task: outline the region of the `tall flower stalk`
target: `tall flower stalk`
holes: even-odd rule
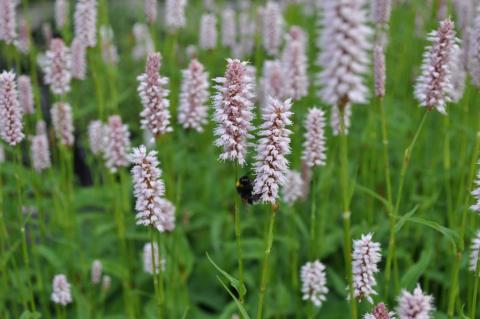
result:
[[[364,104],[368,102],[368,89],[365,83],[364,76],[367,71],[370,62],[369,53],[371,47],[370,38],[372,32],[368,24],[365,0],[347,0],[343,1],[331,0],[325,0],[322,4],[324,17],[321,21],[322,30],[317,45],[321,50],[317,63],[324,69],[318,76],[320,87],[319,95],[325,102],[332,106],[332,120],[334,131],[340,138],[340,172],[342,207],[342,214],[344,229],[344,251],[345,267],[349,284],[351,311],[352,318],[357,318],[357,308],[353,292],[351,265],[350,201],[352,196],[350,188],[348,149],[348,129],[350,113],[350,105],[355,104]],[[349,46],[349,50],[344,49]]]
[[[248,75],[247,68],[247,63],[234,59],[227,59],[227,68],[224,77],[215,79],[217,92],[214,98],[214,120],[217,124],[214,134],[217,138],[214,145],[224,148],[218,159],[223,161],[227,160],[235,162],[235,179],[237,182],[239,168],[246,163],[245,157],[247,152],[248,140],[251,136],[250,132],[253,128],[252,122],[254,115],[253,111],[254,87],[254,80]],[[235,203],[235,233],[237,245],[237,249],[240,285],[243,286],[243,267],[241,237],[240,207],[237,199]],[[242,302],[243,296],[239,296]]]
[[[275,218],[278,208],[277,200],[279,196],[279,188],[285,184],[288,167],[288,161],[285,157],[291,152],[290,147],[290,135],[292,132],[287,128],[293,123],[290,119],[293,113],[291,111],[291,100],[280,101],[271,97],[262,112],[263,125],[261,125],[259,134],[260,138],[256,148],[257,152],[256,158],[255,169],[256,176],[253,189],[253,193],[257,196],[262,203],[267,203],[271,205],[271,209],[265,241],[265,249],[263,259],[257,313],[256,319],[263,319],[263,308],[268,281],[269,271],[269,262],[274,236],[274,230]]]
[[[304,148],[302,158],[306,164],[313,172],[312,177],[311,206],[310,229],[310,258],[316,257],[316,247],[320,245],[321,241],[319,237],[317,221],[318,217],[316,204],[317,204],[318,189],[319,180],[317,167],[326,165],[326,149],[325,132],[325,114],[321,109],[315,108],[311,108],[308,112],[305,122],[306,133],[305,134]]]
[[[451,101],[452,87],[451,60],[456,49],[458,40],[455,35],[454,24],[449,18],[441,22],[438,30],[431,33],[428,38],[432,44],[427,48],[423,57],[422,71],[416,82],[415,91],[415,95],[421,106],[427,109],[423,116],[411,142],[405,150],[400,173],[396,199],[393,214],[395,218],[399,212],[403,191],[405,178],[409,165],[414,147],[424,126],[429,112],[435,109],[442,114],[446,114],[445,106],[447,102]],[[395,232],[391,231],[390,235],[385,276],[387,288],[390,281],[392,264],[395,257]]]

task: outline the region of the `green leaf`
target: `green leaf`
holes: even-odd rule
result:
[[[359,184],[355,184],[356,188],[363,192],[364,192],[369,195],[381,202],[385,207],[390,214],[393,212],[393,208],[391,204],[389,203],[387,199],[382,196],[374,191],[366,187]]]
[[[250,317],[244,307],[236,297],[229,289],[221,279],[219,276],[216,276],[218,280],[227,291],[234,300],[241,314],[244,319],[250,319]],[[208,257],[208,254],[207,255]]]
[[[37,312],[35,312],[33,313],[28,310],[25,310],[21,315],[19,319],[37,319],[41,318],[41,314]]]
[[[395,232],[398,232],[404,225],[408,219],[409,218],[413,216],[418,209],[419,207],[417,204],[411,211],[401,217],[400,218],[397,222],[395,226]]]
[[[246,288],[244,284],[240,285],[240,281],[235,278],[219,267],[211,258],[207,252],[206,254],[207,258],[210,262],[225,278],[229,280],[231,286],[234,287],[241,297],[245,296],[246,294]]]
[[[16,250],[20,244],[21,240],[19,239],[12,245],[11,246],[6,252],[2,253],[0,265],[0,269],[4,269],[8,263],[9,260]]]
[[[433,255],[433,251],[430,246],[422,251],[421,257],[415,265],[409,268],[407,272],[404,275],[401,280],[401,287],[408,289],[413,289],[417,282],[428,266],[432,259]]]
[[[440,233],[449,240],[454,247],[455,251],[457,250],[457,244],[459,240],[459,237],[457,232],[447,228],[441,225],[436,222],[427,220],[423,218],[419,217],[407,217],[406,220],[415,223],[423,225],[433,229]]]

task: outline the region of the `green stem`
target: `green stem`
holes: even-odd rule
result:
[[[472,295],[471,305],[470,318],[475,318],[476,316],[476,307],[478,296],[478,288],[480,280],[480,258],[477,258],[477,262],[476,269],[474,276],[475,276],[474,281],[474,287]]]
[[[259,293],[258,305],[257,310],[257,314],[256,319],[263,319],[263,310],[265,295],[267,288],[269,272],[269,260],[274,237],[274,230],[275,218],[278,208],[277,204],[272,204],[271,211],[269,219],[267,235],[266,240],[266,246],[264,254],[261,277],[261,283]]]
[[[156,265],[155,251],[154,248],[156,243],[154,233],[154,228],[150,228],[149,232],[150,232],[151,255],[152,269],[152,275],[155,294],[157,302],[158,316],[160,318],[162,318],[162,298],[159,289],[160,285],[159,284],[159,274],[162,270],[160,265]],[[160,247],[158,247],[158,256],[160,256]],[[157,272],[156,270],[158,266],[159,271]],[[159,261],[160,263],[160,259],[159,257]]]
[[[238,261],[239,283],[240,287],[243,287],[244,283],[244,271],[242,254],[241,231],[241,222],[239,196],[235,196],[235,230],[236,242]],[[237,182],[239,175],[239,166],[237,162],[235,165],[235,182]],[[244,301],[244,294],[240,292],[239,297],[240,302],[243,303]]]
[[[313,170],[312,175],[312,185],[310,194],[311,196],[311,201],[310,224],[310,245],[309,256],[312,261],[316,256],[316,250],[315,248],[318,243],[317,236],[317,212],[316,205],[317,185],[318,183],[316,174],[316,170]]]
[[[351,314],[353,319],[357,319],[357,308],[356,301],[353,294],[353,282],[351,260],[351,227],[350,197],[350,192],[349,187],[350,183],[349,178],[348,155],[348,136],[346,131],[345,118],[345,105],[339,107],[341,117],[340,144],[341,179],[342,207],[342,215],[344,231],[344,253],[345,269],[347,274],[347,278],[349,286],[349,297],[351,309]]]

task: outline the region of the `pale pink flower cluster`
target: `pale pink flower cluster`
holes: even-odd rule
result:
[[[124,125],[120,116],[118,115],[113,115],[108,118],[107,132],[106,136],[104,156],[106,161],[105,166],[109,168],[111,172],[115,173],[120,167],[124,167],[128,165],[129,161],[128,157],[128,153],[130,150],[130,133],[128,129],[128,125]]]
[[[374,48],[374,53],[373,57],[374,61],[374,80],[375,96],[381,98],[385,97],[385,90],[386,72],[385,55],[383,45],[377,44]]]
[[[239,43],[234,47],[235,55],[240,58],[248,56],[252,54],[255,43],[255,39],[256,21],[252,18],[247,10],[242,10],[239,15]]]
[[[111,285],[111,277],[108,275],[103,275],[102,279],[101,288],[103,294],[104,292],[104,294],[110,289]]]
[[[223,147],[223,153],[220,154],[220,160],[226,160],[237,161],[239,165],[244,165],[247,149],[247,141],[251,136],[249,132],[253,129],[251,122],[254,117],[253,109],[254,89],[253,80],[247,74],[247,63],[234,59],[227,59],[227,69],[224,77],[215,79],[217,93],[214,98],[214,106],[215,108],[214,119],[217,124],[214,134],[217,138],[215,142],[216,146]]]
[[[143,263],[145,272],[151,274],[155,273],[156,275],[159,271],[160,268],[164,273],[166,265],[166,261],[164,258],[160,259],[159,251],[157,243],[145,243],[143,250]]]
[[[465,90],[467,73],[463,61],[464,53],[464,49],[457,46],[454,50],[450,63],[450,67],[452,76],[451,84],[452,84],[451,98],[453,103],[459,102],[463,96]]]
[[[217,19],[215,15],[210,13],[204,13],[201,18],[200,26],[199,47],[205,50],[215,49],[217,45]]]
[[[474,273],[476,273],[479,266],[479,260],[478,262],[479,257],[480,243],[480,231],[477,231],[476,235],[472,241],[471,246],[471,251],[469,263],[469,270]]]
[[[44,121],[38,121],[37,126],[36,135],[32,136],[31,139],[30,153],[31,153],[32,166],[36,172],[40,172],[46,169],[51,167],[51,163],[49,145],[48,138],[46,132],[46,126]]]
[[[236,18],[235,11],[230,8],[225,8],[222,12],[222,24],[221,37],[223,46],[230,48],[234,48],[236,44],[237,31],[236,26]]]
[[[425,295],[420,286],[421,285],[417,285],[412,294],[406,290],[403,290],[400,296],[397,298],[398,302],[398,306],[396,311],[400,319],[429,319],[433,318],[432,313],[434,309],[433,302],[433,297],[429,295]]]
[[[53,285],[53,291],[51,295],[51,299],[55,304],[59,304],[60,305],[65,306],[71,303],[72,303],[72,298],[70,289],[70,285],[65,275],[63,274],[54,275],[52,287]]]
[[[373,287],[376,285],[375,273],[379,272],[378,265],[381,259],[380,244],[372,240],[373,235],[370,233],[366,235],[362,235],[359,240],[354,240],[353,246],[352,261],[353,291],[354,297],[360,300],[365,299],[371,303],[373,303],[372,295],[376,295],[377,294]]]
[[[395,314],[394,312],[390,312],[384,303],[379,303],[374,307],[373,312],[365,315],[363,319],[395,319]]]
[[[298,100],[307,95],[309,82],[307,72],[308,65],[307,64],[308,59],[306,52],[306,36],[303,30],[299,27],[293,25],[286,37],[286,42],[282,57],[282,61],[284,73],[285,96],[292,98],[294,100]]]
[[[178,121],[185,129],[194,129],[199,132],[203,132],[203,127],[208,121],[208,107],[205,105],[209,97],[208,87],[209,89],[208,74],[205,70],[203,65],[196,59],[192,59],[189,65],[188,69],[182,71],[183,76],[181,88]]]
[[[119,58],[117,47],[115,46],[114,39],[114,35],[113,31],[111,27],[106,25],[102,25],[99,30],[100,35],[101,39],[101,46],[102,58],[104,62],[109,65],[114,66],[118,64]]]
[[[312,262],[308,262],[302,266],[300,275],[301,275],[302,286],[301,290],[302,294],[302,299],[310,301],[314,304],[315,307],[321,307],[326,300],[326,295],[328,294],[329,290],[326,285],[326,272],[325,274],[326,267],[319,261],[317,260]]]
[[[140,60],[146,58],[150,54],[154,52],[154,46],[152,38],[147,26],[144,24],[139,23],[135,23],[133,27],[133,33],[135,41],[135,45],[132,52],[132,55],[135,60]]]
[[[365,104],[368,100],[368,89],[365,84],[364,75],[369,71],[370,57],[369,52],[371,48],[370,38],[372,31],[369,26],[365,6],[366,0],[324,0],[323,5],[324,16],[322,22],[321,34],[316,45],[321,51],[317,62],[323,69],[318,78],[321,86],[319,93],[320,97],[327,103],[333,106],[338,106],[348,104]]]
[[[157,0],[144,0],[144,10],[146,18],[147,18],[147,22],[151,24],[155,23],[157,19],[158,10],[157,9]]]
[[[136,219],[138,225],[151,226],[157,229],[159,232],[172,231],[175,225],[175,209],[172,203],[163,198],[165,191],[164,181],[161,178],[162,171],[158,168],[159,164],[157,157],[157,152],[153,151],[147,152],[147,148],[143,145],[138,148],[134,148],[129,160],[134,164],[132,172],[134,187],[134,195],[136,199],[136,203],[135,208],[137,212]]]
[[[24,138],[22,118],[23,112],[22,108],[19,103],[18,96],[17,87],[15,79],[15,74],[11,71],[3,71],[0,75],[0,135],[5,142],[11,145],[15,145],[21,142]]]
[[[446,114],[446,104],[452,100],[452,90],[453,92],[451,62],[456,50],[458,50],[458,40],[455,35],[454,24],[449,18],[441,22],[438,30],[430,33],[428,39],[432,44],[426,50],[423,57],[423,61],[421,69],[421,74],[417,79],[415,87],[415,95],[421,106],[425,107],[429,110],[435,109],[442,114]]]
[[[137,77],[139,84],[137,89],[143,105],[143,110],[140,114],[142,128],[147,129],[156,136],[159,136],[172,131],[170,124],[170,118],[171,116],[169,110],[170,103],[168,99],[169,90],[166,88],[168,84],[168,78],[160,76],[159,72],[161,64],[161,57],[160,53],[153,53],[148,56],[144,73]]]
[[[388,25],[390,19],[391,7],[391,0],[373,0],[372,3],[372,8],[371,8],[374,21],[380,27],[386,28]]]
[[[90,149],[94,155],[98,155],[102,154],[105,150],[106,146],[106,138],[108,131],[108,127],[99,120],[91,121],[88,127],[88,137]]]
[[[71,71],[72,77],[76,79],[83,80],[85,79],[87,70],[86,51],[87,49],[83,41],[76,37],[72,42],[71,47],[71,57],[72,55]]]
[[[303,146],[303,151],[302,158],[309,167],[322,166],[326,165],[326,161],[327,157],[326,152],[327,150],[325,138],[325,113],[321,109],[313,107],[309,110],[305,120],[305,124],[306,132],[304,136],[305,140]]]
[[[472,28],[470,31],[469,47],[468,58],[469,66],[469,70],[472,77],[473,82],[477,87],[480,86],[480,4],[475,11],[476,13]]]
[[[285,97],[285,78],[283,69],[282,64],[279,60],[266,60],[264,63],[263,72],[261,82],[262,93],[263,103],[265,104],[269,96],[281,99]]]
[[[28,53],[31,47],[30,34],[30,30],[26,20],[24,19],[20,19],[19,24],[19,31],[17,39],[15,41],[15,45],[16,47],[21,53],[26,54]]]
[[[70,91],[71,73],[71,56],[69,48],[66,47],[62,39],[56,38],[51,40],[50,49],[46,54],[45,60],[43,64],[45,74],[44,79],[45,83],[50,85],[51,91],[55,94],[62,95]]]
[[[101,282],[102,272],[102,264],[100,260],[95,260],[92,262],[91,271],[91,282],[94,284],[98,284]]]
[[[187,0],[166,0],[165,9],[165,22],[168,29],[172,30],[176,30],[185,26],[186,22],[185,13],[185,8],[187,4]]]
[[[285,157],[291,152],[290,145],[290,135],[292,132],[288,127],[292,124],[291,117],[293,113],[291,111],[291,100],[281,101],[271,97],[262,111],[262,118],[263,122],[258,133],[260,137],[256,149],[257,151],[255,167],[255,173],[256,177],[254,182],[253,193],[259,196],[260,202],[274,204],[277,200],[280,187],[284,185],[286,180],[286,173],[288,169],[288,161]]]
[[[97,0],[78,0],[76,5],[74,17],[75,31],[75,38],[77,38],[87,47],[95,47],[97,40],[97,29]]]
[[[474,182],[476,187],[475,188],[471,193],[476,200],[476,203],[470,207],[471,210],[475,212],[480,213],[480,171],[479,169],[476,176],[475,182]],[[476,163],[479,164],[480,164],[480,162]]]
[[[284,25],[281,8],[277,2],[269,1],[263,9],[262,12],[263,23],[262,28],[262,33],[263,45],[268,54],[273,56],[277,55],[280,48],[283,31],[283,23]]]
[[[286,177],[285,182],[283,186],[283,199],[286,204],[293,205],[297,201],[303,197],[304,193],[304,182],[300,172],[295,171],[291,170],[287,170],[285,177]]]
[[[4,41],[8,44],[13,44],[17,36],[16,29],[15,31],[16,25],[16,14],[15,9],[16,5],[16,1],[10,0],[0,0],[0,40]]]
[[[67,0],[56,0],[55,3],[54,8],[55,18],[55,22],[58,29],[63,28],[66,24],[68,15],[69,3]]]
[[[57,137],[62,145],[71,146],[74,144],[74,136],[73,131],[74,131],[72,111],[70,104],[63,102],[58,102],[53,105],[51,109],[51,116],[54,129]]]
[[[34,106],[33,93],[31,81],[29,76],[24,75],[22,75],[18,77],[18,85],[19,103],[22,109],[25,114],[33,114],[34,112]]]

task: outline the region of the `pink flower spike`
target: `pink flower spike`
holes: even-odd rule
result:
[[[19,103],[15,78],[15,74],[11,71],[3,71],[0,75],[0,135],[5,142],[11,145],[15,145],[21,142],[24,138],[22,118],[23,111]]]

